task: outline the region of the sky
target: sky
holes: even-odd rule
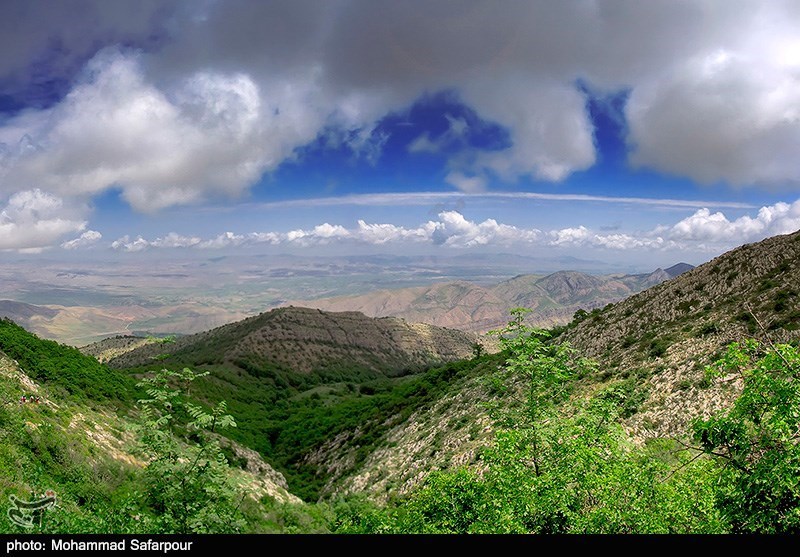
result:
[[[800,3],[793,1],[633,1],[319,0],[309,1],[149,0],[5,0],[0,3],[0,259],[14,255],[124,258],[137,254],[213,256],[231,252],[322,255],[370,253],[427,254],[511,253],[535,257],[572,256],[644,268],[681,261],[700,263],[738,245],[800,229]]]

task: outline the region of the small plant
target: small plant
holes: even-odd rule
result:
[[[721,330],[718,324],[714,322],[710,322],[701,326],[698,330],[696,336],[705,336],[709,335],[716,334]]]

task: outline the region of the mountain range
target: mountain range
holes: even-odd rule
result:
[[[533,326],[548,327],[568,323],[577,309],[591,310],[617,301],[690,270],[694,267],[683,262],[665,269],[657,269],[651,273],[628,275],[622,274],[594,275],[573,271],[560,271],[545,276],[532,274],[520,275],[493,285],[485,286],[465,281],[442,282],[427,286],[375,291],[361,295],[294,301],[290,304],[332,311],[358,311],[372,317],[396,316],[414,322],[422,322],[480,333],[500,327],[506,322],[510,308],[525,307],[532,310],[527,320]]]

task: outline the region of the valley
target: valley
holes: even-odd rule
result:
[[[740,380],[714,381],[703,370],[724,354],[729,344],[750,337],[795,345],[800,337],[796,294],[800,233],[745,246],[670,278],[665,271],[639,277],[594,277],[572,273],[515,277],[493,288],[516,302],[540,302],[544,292],[554,301],[597,299],[598,291],[613,296],[632,285],[655,284],[622,300],[575,313],[573,321],[545,329],[530,329],[528,312],[516,326],[539,332],[528,336],[487,336],[457,329],[411,323],[399,317],[371,318],[357,311],[332,312],[289,305],[199,333],[175,337],[118,335],[82,348],[83,356],[73,349],[47,341],[26,340],[22,329],[6,326],[0,337],[0,349],[6,354],[4,387],[10,401],[21,391],[43,392],[56,406],[74,408],[70,427],[81,429],[91,419],[95,454],[108,466],[145,467],[123,422],[136,420],[132,382],[158,373],[162,369],[191,369],[200,376],[192,384],[192,397],[208,409],[222,399],[237,425],[223,436],[226,458],[256,503],[247,519],[262,524],[280,504],[311,521],[308,528],[331,528],[326,518],[309,519],[307,514],[345,512],[332,510],[333,502],[366,496],[370,510],[357,511],[362,529],[363,512],[394,512],[395,505],[420,498],[436,476],[495,469],[490,453],[504,431],[504,417],[524,410],[528,378],[507,375],[515,337],[547,355],[548,367],[562,365],[573,374],[566,384],[570,397],[554,402],[552,418],[586,412],[582,401],[613,400],[620,433],[636,448],[624,449],[619,458],[632,451],[670,469],[655,448],[689,438],[694,419],[705,420],[735,403],[745,384]],[[4,306],[24,318],[34,318],[39,309],[18,303]],[[82,406],[94,398],[100,402],[100,414]],[[59,424],[53,431],[58,439],[72,431]],[[566,341],[575,352],[558,352]],[[596,363],[581,363],[586,355]]]
[[[149,0],[1,0],[0,47],[0,529],[10,551],[33,549],[170,549],[158,535],[201,551],[252,544],[259,552],[273,540],[248,534],[335,534],[317,541],[351,544],[351,533],[385,548],[384,534],[525,534],[512,539],[538,552],[541,534],[800,535],[800,63],[800,8],[789,1],[522,2]]]

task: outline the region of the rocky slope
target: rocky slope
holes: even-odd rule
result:
[[[766,342],[800,342],[800,232],[743,246],[667,281],[655,275],[656,285],[621,302],[589,313],[582,321],[572,323],[556,341],[568,341],[583,354],[598,361],[598,371],[580,380],[576,396],[583,396],[613,384],[621,387],[632,402],[631,414],[623,424],[637,442],[659,437],[686,437],[693,417],[705,417],[730,403],[742,388],[733,375],[718,383],[706,380],[703,368],[721,356],[728,343],[754,337]],[[407,419],[385,422],[390,425],[375,449],[357,465],[353,462],[360,432],[341,434],[318,449],[309,458],[326,464],[331,474],[325,494],[365,491],[378,501],[407,491],[422,480],[427,470],[474,463],[476,452],[490,441],[493,427],[482,404],[494,397],[482,378],[489,370],[475,368],[454,379],[450,388],[434,402],[418,407]],[[609,285],[563,274],[548,285],[551,298],[569,290],[559,286],[569,282],[573,292],[588,291]],[[482,365],[500,365],[496,358]]]
[[[63,391],[31,379],[15,360],[0,351],[0,402],[3,406],[2,412],[13,413],[24,419],[25,431],[14,434],[30,438],[29,444],[34,447],[44,444],[50,452],[26,454],[21,447],[7,445],[6,432],[0,433],[0,468],[7,470],[17,468],[19,473],[5,475],[0,485],[0,498],[5,501],[10,494],[28,494],[43,487],[37,484],[37,478],[52,476],[47,488],[52,488],[61,496],[68,492],[72,486],[58,484],[58,470],[63,466],[82,466],[94,469],[102,482],[103,474],[113,474],[105,479],[113,485],[112,477],[129,477],[146,464],[137,453],[131,416],[62,396]],[[265,494],[281,502],[299,502],[298,498],[288,492],[285,478],[262,459],[260,455],[228,439],[222,439],[223,443],[238,459],[239,466],[233,469],[234,479],[254,501],[259,501]],[[41,398],[39,403],[19,403],[21,395],[35,395]],[[69,447],[68,454],[56,454],[61,444]],[[67,505],[72,504],[67,497]]]
[[[800,232],[774,237],[730,251],[705,264],[594,314],[567,330],[563,337],[588,356],[596,358],[612,377],[645,376],[649,395],[641,409],[629,422],[630,428],[641,438],[651,435],[670,435],[682,432],[693,417],[708,414],[728,401],[738,392],[735,380],[719,386],[710,386],[704,379],[704,367],[720,354],[729,343],[751,337],[772,342],[796,341],[800,336]]]

